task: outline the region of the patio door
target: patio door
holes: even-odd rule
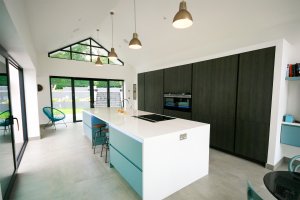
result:
[[[6,199],[12,187],[15,174],[20,162],[28,140],[27,133],[26,115],[25,106],[24,81],[23,76],[23,69],[19,67],[16,63],[9,58],[6,58],[0,55],[0,199],[2,198]]]
[[[75,117],[74,121],[81,121],[82,119],[82,113],[83,109],[92,107],[91,106],[91,95],[92,89],[91,91],[92,86],[91,85],[91,81],[86,79],[74,79],[74,100],[73,98],[74,106],[74,117]]]
[[[121,107],[123,102],[124,94],[124,84],[122,80],[108,80],[102,79],[84,78],[62,77],[50,77],[51,91],[51,99],[52,107],[56,108],[60,110],[66,114],[65,122],[78,122],[82,121],[82,111],[87,108],[114,107]]]

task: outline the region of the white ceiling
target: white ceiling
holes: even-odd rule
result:
[[[172,19],[178,9],[180,1],[168,0],[136,0],[137,8],[137,31],[144,48],[140,50],[130,50],[126,41],[130,41],[134,30],[133,17],[133,0],[50,0],[26,0],[26,6],[33,42],[38,54],[43,55],[50,51],[88,37],[97,38],[96,29],[100,27],[100,43],[110,50],[111,45],[111,24],[109,12],[113,9],[116,13],[114,18],[115,26],[115,32],[114,45],[119,56],[124,62],[136,67],[140,71],[145,71],[155,68],[159,68],[186,60],[198,58],[262,42],[285,38],[291,43],[300,42],[300,0],[254,0],[250,1],[234,0],[187,0],[188,9],[193,16],[194,24],[190,29],[178,30],[172,27]]]

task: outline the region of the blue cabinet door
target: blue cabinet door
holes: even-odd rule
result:
[[[110,126],[109,131],[109,140],[111,145],[120,152],[131,162],[135,165],[142,171],[142,143],[134,139]]]
[[[111,163],[114,167],[129,184],[142,198],[142,172],[117,151],[114,147],[110,146],[110,161]]]

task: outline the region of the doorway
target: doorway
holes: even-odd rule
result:
[[[78,122],[82,121],[82,111],[87,108],[114,107],[122,107],[122,103],[124,98],[124,80],[95,79],[97,78],[84,78],[64,77],[50,76],[51,94],[51,106],[58,109],[62,111],[66,114],[66,122]]]
[[[0,54],[0,170],[0,190],[5,200],[8,196],[13,184],[16,171],[21,161],[23,153],[24,153],[28,139],[27,134],[25,102],[24,85],[23,73],[23,69],[12,60],[9,56],[5,57]],[[2,53],[4,51],[0,49]]]

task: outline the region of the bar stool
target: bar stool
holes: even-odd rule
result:
[[[109,137],[108,135],[109,131],[106,124],[97,124],[93,126],[94,128],[98,129],[98,130],[94,132],[92,139],[92,147],[94,150],[94,155],[95,153],[95,149],[97,145],[102,145],[101,153],[100,156],[102,157],[104,147],[106,150],[105,163],[107,163],[107,152],[109,148]]]

